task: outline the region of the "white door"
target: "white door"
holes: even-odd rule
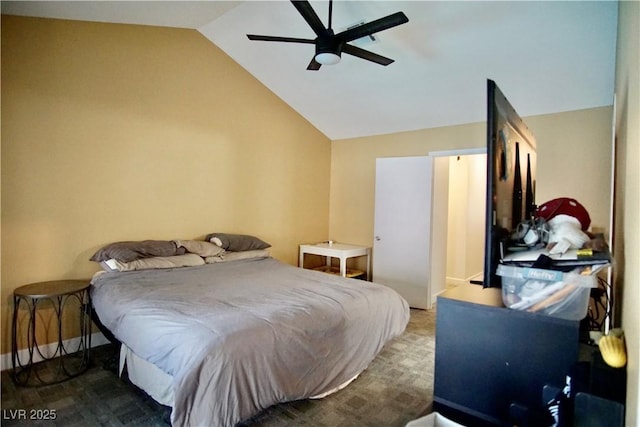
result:
[[[424,309],[431,308],[429,279],[430,275],[430,246],[432,182],[433,160],[431,156],[419,157],[376,158],[375,207],[373,257],[373,281],[392,287],[406,299],[411,307]]]

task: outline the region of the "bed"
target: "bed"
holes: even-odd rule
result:
[[[323,396],[346,385],[363,371],[388,342],[404,331],[409,319],[408,303],[390,288],[377,284],[294,267],[272,258],[265,248],[231,251],[218,240],[220,252],[211,256],[211,245],[202,250],[204,242],[172,241],[176,253],[149,250],[137,259],[125,261],[114,259],[112,254],[93,255],[92,260],[112,264],[92,278],[92,303],[100,321],[122,344],[121,364],[126,363],[130,379],[161,403],[172,407],[171,422],[177,426],[232,426],[277,403]]]

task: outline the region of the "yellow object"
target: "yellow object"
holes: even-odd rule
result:
[[[579,256],[592,256],[593,254],[593,250],[590,248],[588,248],[578,249],[576,255]]]
[[[604,361],[610,366],[616,368],[620,368],[626,365],[627,359],[624,338],[620,336],[608,335],[599,339],[598,345]]]

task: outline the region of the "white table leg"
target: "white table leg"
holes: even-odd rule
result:
[[[346,259],[343,255],[341,258],[340,256],[340,273],[342,277],[346,277]]]

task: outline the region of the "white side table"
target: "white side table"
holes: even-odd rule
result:
[[[311,254],[325,256],[327,268],[322,270],[330,271],[331,263],[331,258],[339,258],[340,262],[340,275],[347,278],[347,271],[346,262],[348,258],[358,257],[363,256],[367,256],[366,267],[366,278],[370,281],[370,267],[371,249],[370,247],[332,242],[324,242],[322,243],[300,245],[299,254],[299,267],[304,268],[304,254]]]

